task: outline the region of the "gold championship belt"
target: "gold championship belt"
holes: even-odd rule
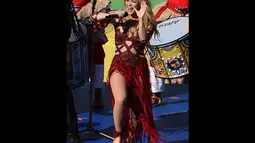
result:
[[[188,74],[189,72],[189,43],[188,38],[189,28],[188,30],[189,22],[189,17],[181,16],[173,18],[172,18],[162,22],[157,25],[157,29],[159,33],[159,36],[153,35],[149,42],[148,51],[152,66],[154,67],[156,72],[156,76],[162,78],[177,78]]]

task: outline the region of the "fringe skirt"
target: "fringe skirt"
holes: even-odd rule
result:
[[[145,137],[148,143],[158,143],[159,140],[164,141],[158,133],[154,123],[152,110],[151,87],[149,74],[149,70],[146,58],[144,57],[139,57],[135,55],[132,56],[128,55],[120,54],[115,56],[112,61],[109,71],[108,79],[107,83],[111,93],[111,99],[112,107],[114,107],[114,98],[111,90],[110,79],[113,74],[119,73],[125,78],[128,89],[128,94],[125,115],[125,120],[124,126],[122,130],[121,135],[123,142],[128,143],[138,142],[145,143]],[[115,136],[116,138],[116,133]]]

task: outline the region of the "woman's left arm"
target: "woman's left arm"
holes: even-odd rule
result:
[[[142,19],[143,18],[139,18],[138,29],[138,34],[141,42],[142,41],[146,41],[146,32],[145,25]]]

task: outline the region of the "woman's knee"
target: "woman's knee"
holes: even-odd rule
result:
[[[124,105],[127,103],[127,99],[126,95],[120,94],[118,96],[117,94],[114,98],[115,102],[115,104]]]

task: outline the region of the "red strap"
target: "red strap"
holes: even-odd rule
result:
[[[119,132],[115,130],[114,131],[114,137],[116,138],[120,136],[121,136],[121,132]]]

